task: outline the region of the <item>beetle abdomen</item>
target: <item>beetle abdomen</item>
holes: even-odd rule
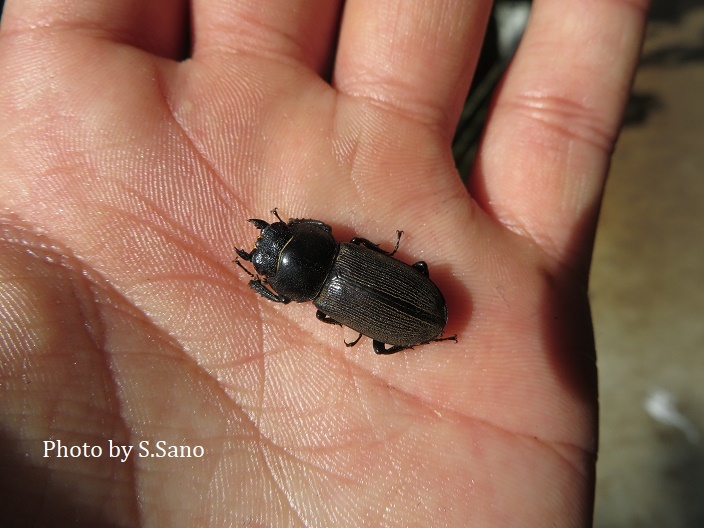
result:
[[[429,279],[413,267],[379,252],[349,243],[341,243],[337,258],[314,304],[322,311],[336,321],[375,340],[392,345],[411,346],[434,339],[441,333],[447,321],[447,308],[441,292]]]

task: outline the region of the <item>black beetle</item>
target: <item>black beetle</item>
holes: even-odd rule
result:
[[[283,221],[275,208],[273,212],[278,221],[270,224],[260,219],[248,219],[261,232],[251,253],[235,248],[239,258],[252,263],[258,275],[253,274],[236,259],[237,264],[253,278],[249,284],[253,290],[269,300],[283,303],[312,301],[317,308],[317,318],[326,323],[348,326],[360,334],[354,341],[345,345],[354,346],[364,334],[373,340],[373,349],[378,354],[389,354],[433,341],[456,340],[456,336],[439,338],[447,322],[447,307],[441,292],[430,279],[427,264],[421,260],[411,266],[393,258],[398,248],[402,231],[397,231],[397,241],[393,252],[386,252],[367,239],[356,237],[348,243],[338,243],[332,235],[332,227],[320,221],[311,219],[290,219],[288,223]]]

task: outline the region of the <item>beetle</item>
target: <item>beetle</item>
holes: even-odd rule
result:
[[[448,318],[447,307],[442,293],[430,279],[427,264],[422,260],[410,266],[392,257],[398,250],[402,231],[397,231],[397,240],[393,251],[387,252],[365,238],[355,237],[348,243],[338,243],[329,225],[315,219],[294,219],[284,222],[275,208],[272,213],[278,221],[270,223],[260,219],[248,219],[261,232],[251,253],[235,247],[238,257],[252,264],[256,272],[252,273],[236,258],[236,262],[251,278],[249,285],[254,291],[270,301],[281,303],[312,301],[317,308],[316,319],[329,324],[344,325],[358,332],[360,336],[346,346],[355,346],[364,334],[373,340],[373,349],[378,354],[390,354],[434,341],[457,340],[456,336],[440,337]]]

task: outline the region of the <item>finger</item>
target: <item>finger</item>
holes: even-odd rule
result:
[[[337,89],[353,96],[369,98],[388,107],[433,125],[440,125],[451,134],[469,85],[481,44],[491,3],[484,1],[468,2],[464,0],[420,0],[413,2],[402,0],[351,0],[346,2],[335,65],[334,82]]]
[[[332,0],[272,0],[268,1],[254,0],[195,0],[193,11],[195,43],[194,56],[214,51],[227,52],[244,51],[279,59],[300,61],[319,72],[324,69],[330,58],[330,48],[336,28],[340,8],[339,2]]]
[[[98,0],[72,0],[59,2],[55,0],[7,0],[2,17],[2,34],[41,29],[65,29],[70,32],[75,33],[82,30],[93,36],[131,45],[158,55],[171,58],[180,58],[184,53],[184,46],[188,39],[187,18],[187,0],[122,0],[118,1]]]
[[[646,18],[647,0],[601,0],[590,2],[575,0],[541,0],[535,2],[527,30],[495,102],[478,156],[470,186],[471,193],[484,209],[510,228],[533,238],[546,251],[564,263],[570,260],[585,267],[592,246],[597,215],[611,152],[619,129],[622,111],[628,95],[638,56]]]

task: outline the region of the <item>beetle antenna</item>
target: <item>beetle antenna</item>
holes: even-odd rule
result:
[[[280,222],[284,222],[282,218],[279,216],[278,212],[278,208],[275,207],[271,212]]]

